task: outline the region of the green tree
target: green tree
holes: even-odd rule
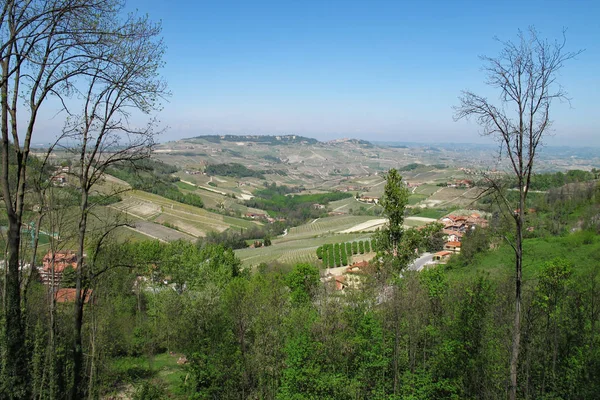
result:
[[[396,269],[402,269],[406,265],[400,265],[397,259],[399,255],[399,248],[404,232],[404,227],[403,229],[405,208],[408,202],[408,190],[402,181],[402,177],[396,169],[390,169],[386,176],[386,183],[380,203],[383,208],[383,214],[387,217],[388,222],[381,232],[381,238],[385,240],[385,248],[381,249],[388,257],[392,257],[392,266]]]
[[[343,244],[342,243],[341,250],[341,265],[345,266],[348,265],[348,260],[346,252],[346,246]]]
[[[336,266],[334,252],[334,246],[330,244],[328,248],[328,264],[330,268],[332,268]]]
[[[319,282],[320,275],[318,269],[311,265],[306,263],[302,263],[296,265],[290,273],[286,276],[285,280],[287,285],[290,289],[292,302],[296,304],[304,304],[310,302],[316,292]]]

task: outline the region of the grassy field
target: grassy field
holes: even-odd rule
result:
[[[558,259],[562,259],[572,265],[575,276],[584,277],[596,271],[600,262],[600,237],[590,232],[581,231],[565,236],[529,239],[524,241],[524,252],[523,275],[524,281],[529,281],[537,278],[540,268],[544,263]],[[451,278],[460,281],[478,272],[488,273],[491,278],[496,279],[508,278],[514,275],[514,254],[512,248],[507,245],[502,245],[498,249],[477,255],[474,261],[469,266],[461,267],[456,263],[452,262],[448,264],[448,273]]]
[[[176,364],[180,354],[172,355],[165,353],[150,357],[145,356],[135,357],[121,357],[113,361],[110,365],[110,375],[114,381],[110,384],[115,388],[107,393],[112,398],[131,398],[132,395],[142,383],[148,382],[165,388],[166,393],[169,393],[168,398],[175,399],[182,399],[187,398],[182,389],[182,384],[185,380],[186,374],[184,367]]]

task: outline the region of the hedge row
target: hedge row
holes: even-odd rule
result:
[[[317,248],[316,253],[318,258],[322,261],[324,266],[332,268],[342,266],[346,266],[350,264],[352,255],[368,253],[372,250],[376,252],[376,241],[372,238],[371,240],[359,241],[331,244],[326,244]]]

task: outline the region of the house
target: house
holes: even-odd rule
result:
[[[440,251],[434,254],[433,259],[435,261],[441,262],[445,262],[453,253],[453,252],[445,250],[444,251]]]
[[[454,241],[450,241],[444,244],[444,250],[453,252],[458,253],[460,252],[461,246],[461,242]]]
[[[54,186],[65,186],[67,182],[67,180],[66,175],[62,174],[61,174],[51,177],[51,181]]]
[[[247,217],[253,219],[266,219],[268,215],[260,213],[247,212],[245,215]]]
[[[361,196],[359,200],[360,201],[371,204],[378,204],[379,202],[379,197],[365,196]]]
[[[61,252],[55,252],[49,251],[43,258],[43,262],[41,267],[38,267],[38,272],[43,284],[48,285],[52,283],[59,285],[61,281],[64,270],[69,267],[76,269],[77,267],[77,257],[76,253],[71,251]]]
[[[71,303],[75,301],[76,295],[76,288],[61,288],[56,290],[54,294],[55,301],[58,303]],[[86,305],[90,300],[93,290],[89,289],[85,291],[85,297],[83,301]]]
[[[456,242],[460,242],[462,241],[463,233],[457,230],[443,229],[442,231],[445,236],[447,241]]]

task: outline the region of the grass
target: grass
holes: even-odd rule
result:
[[[415,205],[424,200],[428,197],[428,196],[421,194],[413,194],[408,197],[408,204],[411,205]]]
[[[448,210],[443,209],[425,208],[420,208],[418,213],[410,216],[413,216],[438,219],[442,217],[448,213]]]
[[[170,394],[169,398],[179,399],[188,398],[184,395],[181,385],[186,375],[185,368],[177,364],[179,355],[171,355],[167,353],[163,353],[152,357],[145,356],[133,357],[121,357],[112,361],[110,368],[111,376],[113,380],[112,385],[117,387],[125,385],[129,385],[138,386],[145,382],[159,383],[165,387],[166,392]]]
[[[529,281],[537,278],[540,268],[544,263],[558,259],[566,260],[572,266],[575,277],[584,278],[597,269],[600,264],[600,236],[588,231],[580,231],[566,236],[557,236],[542,238],[525,239],[524,246],[523,279]],[[466,266],[461,266],[456,261],[448,264],[448,275],[454,279],[461,280],[477,272],[484,272],[489,274],[491,278],[503,279],[514,276],[514,254],[512,248],[508,245],[501,245],[498,249],[477,255],[473,262]]]
[[[244,266],[249,267],[255,266],[261,263],[276,261],[288,264],[295,264],[301,262],[316,263],[318,260],[316,254],[316,249],[323,244],[329,244],[342,243],[360,240],[364,240],[370,238],[370,234],[354,233],[349,234],[335,234],[323,237],[313,238],[305,238],[291,239],[286,236],[274,239],[272,245],[268,247],[239,249],[235,251],[236,255],[241,259]]]
[[[194,191],[197,190],[197,187],[180,181],[179,181],[174,184],[177,186],[181,189],[190,191]]]

